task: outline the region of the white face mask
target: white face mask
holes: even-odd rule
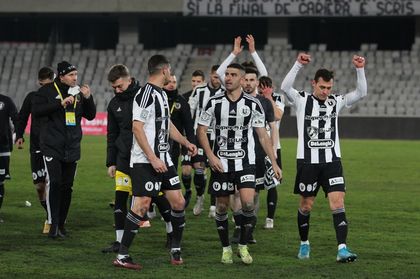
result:
[[[68,94],[74,96],[80,93],[80,88],[79,86],[75,86],[70,88],[69,87]]]

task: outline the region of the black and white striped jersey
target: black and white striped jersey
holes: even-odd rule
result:
[[[169,166],[173,165],[169,152],[170,147],[169,142],[170,110],[168,100],[165,92],[160,88],[148,82],[137,94],[134,99],[133,106],[133,121],[140,121],[144,123],[144,131],[146,135],[148,143],[158,158],[165,162]],[[131,167],[136,163],[150,163],[134,136],[133,137],[133,145],[131,151],[130,167]]]
[[[290,71],[286,76],[281,87],[285,92],[289,102],[296,110],[298,137],[297,159],[302,159],[306,163],[316,164],[323,163],[327,163],[340,160],[341,156],[338,129],[338,116],[340,111],[345,107],[349,107],[367,95],[367,84],[363,68],[356,69],[357,75],[357,86],[355,91],[342,95],[331,94],[326,101],[319,101],[314,95],[303,91],[299,92],[292,87],[297,74],[302,66],[297,61]]]
[[[215,95],[210,98],[198,121],[199,125],[208,126],[213,125],[215,137],[213,152],[221,161],[225,172],[232,172],[244,170],[255,164],[255,140],[253,134],[253,127],[265,127],[265,117],[263,109],[259,101],[246,93],[242,92],[241,96],[237,101],[233,102],[229,99],[226,92]]]
[[[275,103],[278,109],[279,108],[284,114],[285,104],[285,99],[284,95],[279,93],[273,92],[272,96]],[[277,121],[276,122],[276,126],[277,130],[280,130],[280,126],[281,120]],[[281,149],[281,141],[279,136],[278,146],[277,144],[277,149]]]
[[[216,89],[211,88],[207,83],[206,85],[198,86],[195,88],[189,99],[189,103],[191,110],[192,117],[194,122],[194,131],[196,131],[201,113],[203,110],[210,97],[214,96],[217,94],[226,92],[223,87]],[[208,130],[208,134],[212,134],[213,130],[211,125]],[[214,140],[214,136],[211,136],[211,139]]]

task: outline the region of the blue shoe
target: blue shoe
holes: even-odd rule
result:
[[[297,254],[298,259],[309,259],[310,255],[310,245],[308,244],[301,244],[300,246],[298,256]]]
[[[343,263],[352,262],[356,260],[357,258],[357,254],[353,253],[346,247],[339,249],[338,251],[336,260],[339,262]]]

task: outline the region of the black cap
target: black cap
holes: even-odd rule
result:
[[[67,74],[73,71],[77,70],[75,66],[70,64],[70,63],[66,61],[61,61],[63,62],[58,63],[57,68],[58,75],[62,76]]]

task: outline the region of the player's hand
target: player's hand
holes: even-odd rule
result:
[[[15,143],[18,149],[23,149],[23,146],[24,142],[23,138],[18,138],[20,139],[17,139]]]
[[[241,44],[242,38],[239,36],[234,39],[234,47],[232,53],[236,56],[242,52],[243,46],[241,46]]]
[[[67,97],[63,100],[62,100],[61,104],[65,109],[67,105],[70,105],[74,103],[75,98],[73,96],[69,96]]]
[[[197,147],[195,147],[197,146],[191,143],[189,141],[187,145],[184,146],[186,147],[188,151],[188,155],[192,157],[196,155],[198,151]]]
[[[355,55],[354,54],[352,61],[356,68],[363,68],[365,65],[365,58],[361,56]]]
[[[109,176],[112,178],[114,178],[116,173],[116,166],[114,165],[110,166],[109,166],[107,171]]]
[[[272,100],[272,97],[273,89],[274,88],[270,87],[264,85],[260,85],[260,91],[262,95],[266,98],[270,100]]]
[[[164,162],[160,159],[158,157],[154,157],[154,158],[149,160],[152,166],[157,173],[163,173],[167,172],[167,168],[165,162]]]
[[[311,56],[309,54],[303,53],[299,53],[297,59],[297,60],[300,64],[305,65],[309,63],[310,63],[311,59]]]
[[[255,46],[255,42],[254,37],[250,34],[249,33],[246,37],[246,40],[248,44],[249,51],[250,53],[254,53],[256,51]]]
[[[218,172],[220,173],[224,171],[223,166],[219,158],[214,155],[213,155],[209,157],[209,164],[211,168],[214,172]]]
[[[276,162],[274,162],[276,161],[272,162],[272,165],[275,176],[278,181],[280,181],[282,178],[282,171]]]
[[[88,99],[90,96],[91,95],[90,88],[88,85],[84,85],[80,86],[80,91],[82,94],[84,98]]]

